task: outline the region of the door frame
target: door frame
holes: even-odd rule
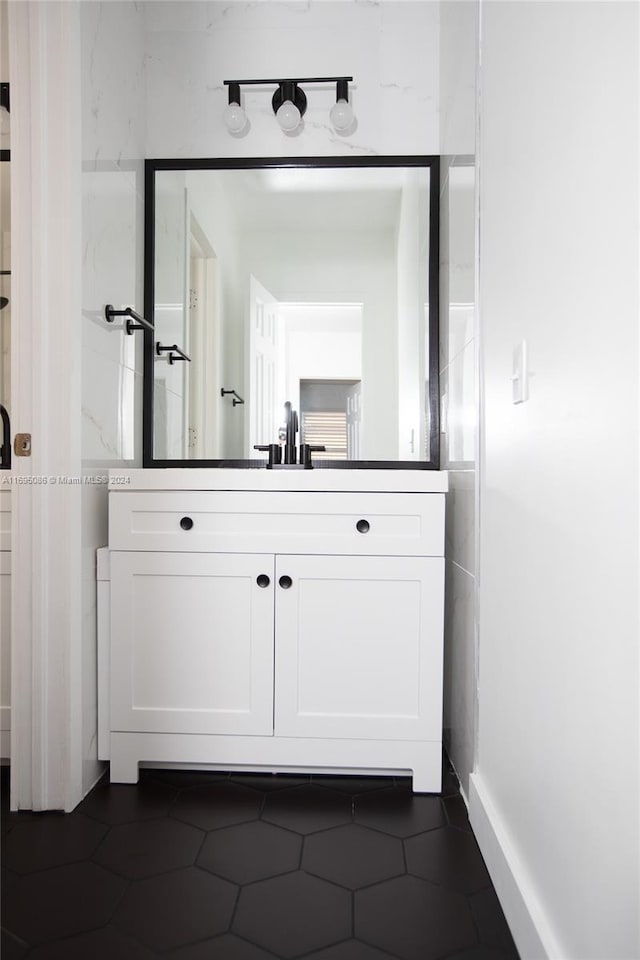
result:
[[[82,196],[80,14],[78,2],[9,3],[12,182],[11,196],[13,325],[11,346],[12,422],[14,431],[32,434],[32,456],[14,458],[12,474],[12,635],[20,640],[12,648],[11,809],[73,809],[82,796],[81,508],[79,483],[58,483],[57,477],[81,477],[81,200]]]

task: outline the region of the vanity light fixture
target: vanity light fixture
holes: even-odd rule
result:
[[[336,131],[343,133],[347,132],[351,127],[354,121],[354,114],[348,96],[348,83],[347,78],[342,78],[337,81],[336,102],[331,109],[330,114],[330,119]]]
[[[229,132],[236,134],[242,133],[247,126],[248,122],[246,114],[240,103],[240,84],[236,82],[225,82],[229,87],[228,100],[228,104],[223,113],[223,120]]]
[[[330,77],[328,78],[299,78],[266,80],[262,79],[250,80],[224,81],[224,85],[229,87],[229,102],[223,113],[223,118],[229,132],[237,135],[245,132],[248,122],[245,112],[241,105],[241,86],[258,86],[275,84],[277,88],[272,96],[272,107],[280,126],[285,133],[292,134],[297,130],[307,108],[307,97],[299,85],[303,83],[336,83],[336,101],[330,112],[330,119],[337,132],[345,134],[351,129],[354,121],[354,114],[349,100],[348,83],[354,79],[350,77]]]

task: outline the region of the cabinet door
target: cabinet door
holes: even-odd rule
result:
[[[440,558],[304,556],[277,556],[276,561],[276,694],[275,727],[276,735],[339,738],[418,740],[441,740],[444,559]]]
[[[116,731],[273,735],[273,555],[145,553],[116,551],[111,554],[111,730]],[[265,576],[269,578],[266,587],[257,583]]]

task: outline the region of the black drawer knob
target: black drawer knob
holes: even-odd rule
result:
[[[259,587],[264,588],[268,587],[270,583],[270,579],[268,575],[264,574],[259,574],[256,581]]]
[[[370,528],[370,523],[365,519],[360,519],[356,524],[356,528],[358,532],[363,533],[367,533]]]
[[[186,516],[181,518],[180,522],[180,526],[183,530],[187,531],[192,529],[194,523],[191,517]]]
[[[292,585],[292,581],[291,577],[287,575],[284,575],[279,578],[279,584],[282,589],[289,589]]]

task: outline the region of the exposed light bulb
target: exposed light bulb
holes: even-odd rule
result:
[[[284,132],[293,132],[298,126],[301,119],[301,115],[300,111],[291,100],[285,100],[276,112],[276,117],[280,126]]]
[[[342,132],[349,129],[353,122],[354,116],[352,108],[347,99],[339,99],[333,106],[330,111],[330,120],[334,128],[338,131]]]
[[[228,130],[232,133],[241,133],[246,127],[248,122],[246,114],[244,110],[239,103],[229,103],[223,112],[223,120]]]

